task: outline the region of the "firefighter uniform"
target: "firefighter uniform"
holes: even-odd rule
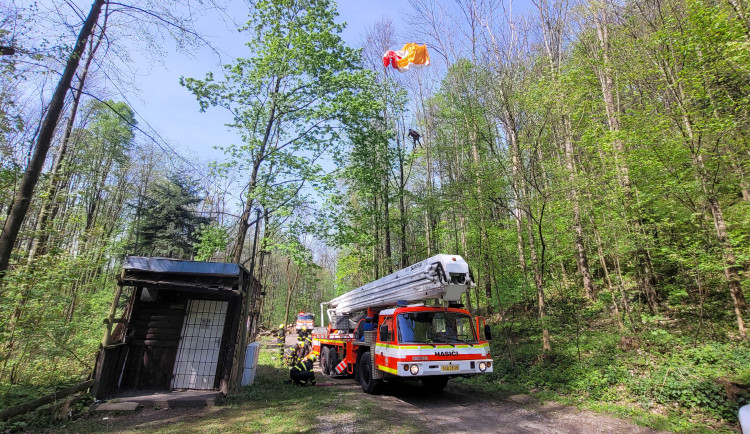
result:
[[[287,366],[294,366],[302,357],[303,345],[301,342],[296,345],[292,346],[289,351],[286,362]]]
[[[297,348],[299,348],[295,345],[291,347],[290,347],[285,350],[284,362],[286,366],[293,366],[295,362],[296,364],[297,354]]]
[[[277,334],[277,347],[280,359],[281,357],[282,359],[284,355],[285,337],[285,329],[283,324],[282,323],[279,327]]]
[[[311,353],[312,351],[312,339],[309,333],[305,336],[302,349],[302,356],[300,357],[305,357]]]
[[[313,369],[314,363],[316,359],[316,355],[312,354],[295,364],[290,370],[290,377],[294,384],[301,386],[304,385],[315,385],[316,381]]]

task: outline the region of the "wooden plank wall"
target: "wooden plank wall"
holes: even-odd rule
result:
[[[122,389],[132,389],[155,390],[169,389],[187,301],[187,297],[176,291],[160,291],[156,301],[141,301],[139,289],[132,314],[128,333],[131,337],[129,354],[121,386]]]
[[[117,391],[119,376],[128,353],[128,347],[124,344],[116,344],[101,349],[97,355],[97,363],[95,369],[95,377],[98,381],[98,385],[92,392],[97,399],[104,399],[108,398]]]

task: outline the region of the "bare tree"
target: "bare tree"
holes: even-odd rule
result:
[[[14,202],[0,236],[0,277],[7,270],[12,250],[29,207],[34,190],[41,174],[64,103],[66,94],[70,88],[74,74],[77,70],[88,40],[92,33],[106,0],[95,0],[87,17],[80,31],[74,47],[68,57],[67,63],[50,102],[36,142],[33,155],[26,169]]]

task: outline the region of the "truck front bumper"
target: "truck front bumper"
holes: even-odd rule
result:
[[[463,375],[480,374],[492,372],[494,364],[492,359],[479,359],[481,360],[435,361],[401,362],[397,363],[397,372],[392,374],[402,377],[417,377],[443,375]]]

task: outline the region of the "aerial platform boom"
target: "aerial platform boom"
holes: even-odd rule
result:
[[[473,285],[473,280],[467,263],[460,255],[453,255],[439,254],[424,260],[377,280],[355,289],[332,300],[328,303],[328,313],[329,317],[349,314],[369,308],[395,306],[399,301],[416,302],[432,299],[440,299],[450,302],[460,301],[461,295]]]

